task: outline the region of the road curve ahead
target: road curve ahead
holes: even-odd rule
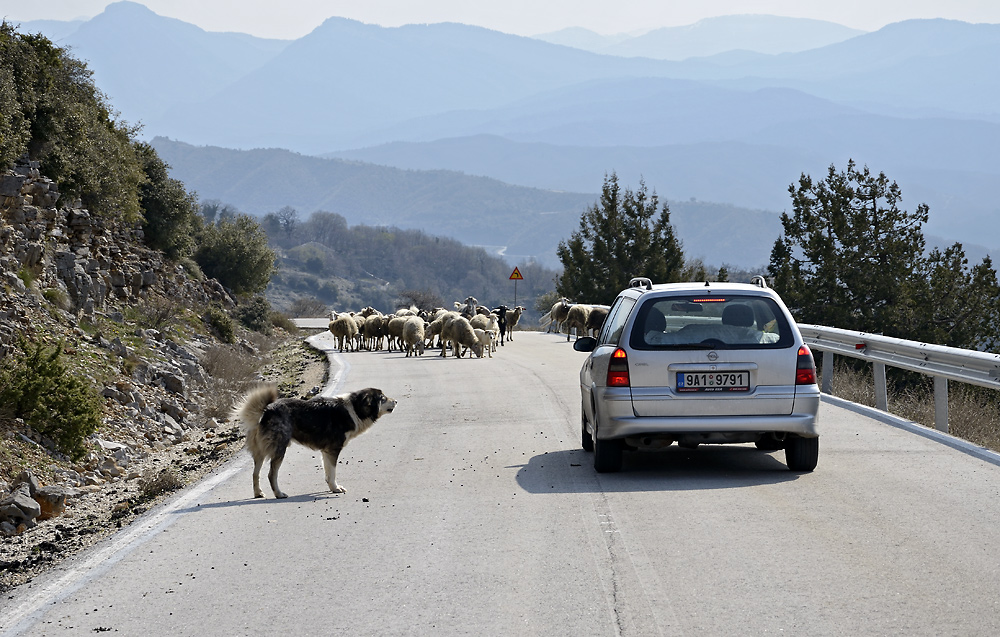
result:
[[[418,359],[387,351],[333,354],[342,391],[377,386],[399,401],[398,409],[345,448],[337,475],[347,494],[325,493],[319,454],[293,445],[280,471],[287,500],[253,499],[248,458],[230,464],[205,487],[188,489],[181,504],[152,511],[155,524],[109,550],[107,543],[0,601],[0,634],[79,635],[113,631],[128,635],[443,635],[1000,635],[1000,466],[828,402],[821,407],[821,452],[817,471],[801,475],[786,470],[782,452],[764,453],[747,444],[626,455],[623,473],[598,475],[579,443],[579,354],[557,335],[519,332],[490,360],[442,358],[430,351]]]

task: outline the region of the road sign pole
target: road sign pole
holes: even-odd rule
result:
[[[509,279],[514,281],[514,306],[517,307],[517,282],[523,279],[523,277],[516,266],[512,273],[509,278]]]

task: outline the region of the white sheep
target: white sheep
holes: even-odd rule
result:
[[[554,332],[559,333],[567,317],[568,311],[572,304],[566,297],[562,297],[553,305],[549,312],[544,315],[540,318],[539,323],[545,326],[547,332]]]
[[[405,319],[402,332],[402,345],[406,353],[406,357],[423,355],[424,350],[424,339],[425,323],[424,319],[418,316],[413,316]]]
[[[583,334],[587,328],[587,322],[591,309],[591,305],[581,304],[574,304],[569,309],[565,323],[565,328],[567,332],[567,341],[569,341],[574,327],[577,329],[577,339]]]
[[[386,334],[385,329],[388,319],[383,315],[379,313],[368,316],[365,321],[363,328],[363,333],[366,346],[370,351],[380,350],[383,346],[383,340]]]
[[[339,351],[343,352],[346,344],[348,351],[353,351],[353,340],[357,332],[357,325],[352,316],[348,313],[343,313],[339,315],[335,314],[334,318],[329,324],[328,328],[332,335],[337,339]]]
[[[491,342],[490,354],[496,351],[496,344],[500,337],[499,321],[496,314],[491,313],[487,314],[478,314],[469,321],[474,329],[480,329],[493,335]]]
[[[426,347],[431,349],[435,336],[438,340],[438,346],[444,348],[442,333],[444,323],[452,318],[459,316],[458,312],[451,312],[446,311],[438,313],[425,330],[425,337],[427,340]]]
[[[574,303],[567,298],[563,296],[553,308],[553,318],[557,323],[557,331],[562,328],[562,324],[566,319],[570,308]]]
[[[478,328],[474,328],[474,333],[477,339],[481,343],[484,352],[486,352],[489,358],[492,358],[495,347],[495,338],[492,332]]]
[[[586,330],[589,336],[597,336],[610,309],[606,306],[591,306],[590,314],[589,312],[586,323]]]
[[[403,327],[406,321],[411,315],[398,316],[398,315],[393,317],[388,321],[387,332],[388,343],[387,348],[391,353],[394,344],[398,345],[400,350],[403,351],[402,340]]]
[[[360,314],[354,314],[353,318],[357,326],[357,331],[354,337],[355,343],[356,341],[355,351],[359,351],[366,348],[364,332],[364,328],[367,318]]]
[[[514,310],[507,310],[506,317],[507,341],[512,341],[512,333],[514,328],[517,324],[521,315],[525,308],[521,306],[517,306]]]
[[[464,303],[454,302],[455,309],[464,317],[468,319],[473,317],[477,312],[478,300],[474,297],[470,296],[465,299]]]
[[[445,321],[442,327],[442,356],[447,356],[446,352],[450,343],[453,349],[454,355],[458,358],[462,357],[462,347],[470,348],[480,359],[483,355],[483,346],[477,338],[471,325],[467,319],[461,316],[457,316]]]

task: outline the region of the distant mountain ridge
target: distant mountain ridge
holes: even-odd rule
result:
[[[22,25],[26,30],[50,33],[57,44],[71,47],[75,55],[88,63],[98,84],[126,119],[150,125],[176,104],[200,100],[240,77],[249,73],[277,55],[288,45],[288,41],[262,39],[240,33],[213,33],[176,19],[159,16],[141,4],[125,1],[108,5],[105,11],[88,21],[69,23],[62,29],[56,21],[27,22]]]
[[[638,35],[619,34],[606,36],[582,28],[572,28],[535,36],[541,40],[603,54],[625,57],[646,57],[655,59],[679,61],[690,58],[712,56],[736,50],[750,51],[769,55],[809,50],[840,42],[865,33],[861,30],[826,21],[768,15],[731,15],[703,19],[691,25],[657,28]]]
[[[552,269],[560,266],[555,253],[557,244],[578,229],[581,213],[598,201],[598,194],[564,192],[514,186],[493,179],[440,170],[430,171],[405,170],[359,162],[306,156],[279,149],[234,150],[215,147],[200,147],[157,137],[151,142],[162,159],[174,168],[170,173],[198,192],[202,199],[219,199],[251,214],[263,215],[289,205],[305,216],[317,210],[339,213],[351,224],[396,226],[405,229],[421,229],[430,234],[454,238],[467,244],[482,246],[514,263],[529,257]],[[707,264],[752,267],[765,265],[773,242],[780,234],[780,224],[775,213],[704,202],[670,200],[671,218],[688,258],[702,258]],[[638,177],[622,175],[622,185],[636,189]]]

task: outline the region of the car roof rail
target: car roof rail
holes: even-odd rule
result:
[[[765,289],[769,288],[767,281],[764,276],[758,275],[752,278],[750,282],[751,284]]]
[[[631,288],[637,288],[641,287],[647,290],[652,290],[652,283],[651,279],[644,277],[635,277],[630,280],[628,287]]]

